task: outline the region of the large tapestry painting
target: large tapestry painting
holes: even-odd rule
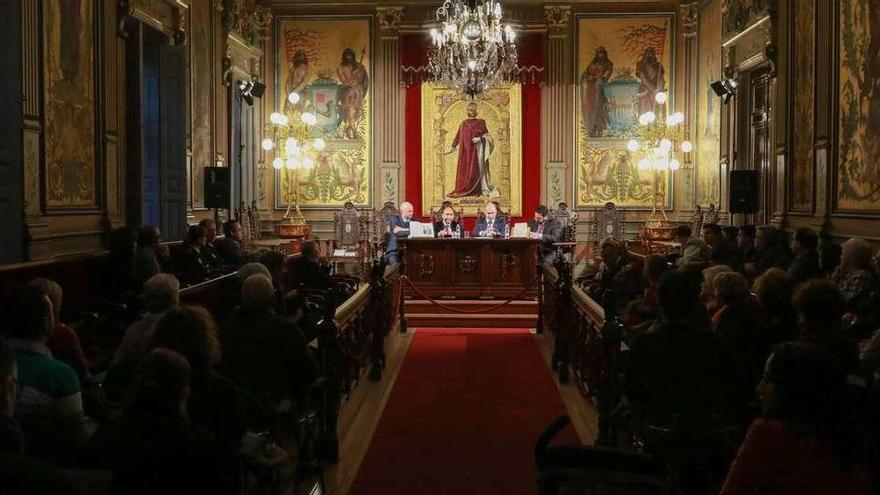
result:
[[[794,24],[793,53],[793,79],[797,83],[792,85],[793,97],[793,122],[797,123],[793,127],[793,150],[791,164],[791,182],[790,207],[791,211],[809,212],[812,208],[813,189],[814,129],[814,84],[815,6],[814,0],[801,0],[792,3]]]
[[[316,115],[317,123],[312,128],[314,137],[322,137],[326,142],[326,148],[318,153],[315,167],[308,171],[298,171],[298,204],[305,207],[338,207],[349,201],[358,206],[371,205],[373,67],[370,18],[280,17],[276,20],[276,108],[293,118],[296,113],[308,110]],[[275,188],[276,208],[286,207],[288,170],[276,172]],[[291,103],[286,97],[293,91],[305,97],[296,103]]]
[[[94,41],[94,3],[90,0],[44,0],[43,5],[44,56],[45,174],[46,206],[51,209],[93,207],[97,206],[96,184],[95,122]]]
[[[840,119],[836,201],[838,210],[880,212],[880,169],[877,165],[877,158],[880,154],[880,14],[880,0],[840,0],[839,76],[839,111]]]
[[[724,18],[723,29],[723,38],[726,40],[742,31],[768,14],[770,0],[726,0],[727,8]],[[795,0],[797,4],[805,0]]]
[[[698,14],[697,63],[697,111],[694,135],[696,142],[696,167],[697,185],[696,203],[705,209],[711,204],[718,206],[720,199],[720,153],[721,101],[710,86],[712,82],[720,80],[722,76],[721,35],[721,0],[710,0]]]
[[[521,85],[500,86],[490,90],[472,101],[457,91],[425,82],[422,86],[422,202],[424,209],[434,211],[445,201],[450,201],[456,209],[462,209],[465,215],[474,215],[490,200],[498,201],[503,210],[517,216],[522,215],[521,100]]]
[[[640,158],[628,152],[625,146],[628,140],[638,135],[638,118],[641,113],[655,109],[655,94],[673,87],[672,44],[674,38],[673,17],[660,15],[644,16],[629,15],[604,17],[579,16],[577,20],[577,117],[577,166],[575,170],[575,194],[577,207],[600,207],[611,201],[622,207],[651,208],[655,195],[655,182],[662,192],[668,189],[670,178],[666,173],[639,170],[636,164]],[[671,194],[666,194],[666,203],[671,204]]]

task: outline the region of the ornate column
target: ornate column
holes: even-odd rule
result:
[[[683,47],[684,112],[687,119],[685,131],[691,142],[695,142],[695,135],[691,132],[695,129],[696,117],[695,112],[693,82],[697,80],[696,51],[695,47],[697,35],[697,9],[700,3],[699,1],[689,1],[681,3],[680,10],[683,36],[684,40]],[[681,213],[694,210],[697,166],[690,157],[690,163],[685,163],[677,174],[681,192],[679,200],[672,205]]]
[[[562,201],[571,203],[570,187],[572,147],[572,138],[571,119],[559,117],[572,114],[573,88],[571,81],[571,58],[569,54],[569,45],[571,10],[570,6],[544,6],[544,12],[547,30],[546,57],[546,82],[542,89],[542,161],[544,165],[541,178],[544,189],[542,193],[542,201],[553,209]]]
[[[374,185],[378,190],[377,197],[381,203],[389,202],[396,203],[400,201],[402,180],[401,168],[403,144],[402,113],[403,92],[400,79],[400,56],[399,29],[403,14],[403,7],[377,7],[376,14],[379,32],[377,76],[379,80],[372,86],[376,92],[376,107],[378,111],[378,121],[383,122],[383,130],[378,136],[376,154],[380,165],[378,181],[374,180]],[[377,201],[376,210],[382,207]]]

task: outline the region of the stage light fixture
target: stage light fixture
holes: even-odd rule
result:
[[[736,93],[737,81],[732,78],[728,78],[728,79],[716,81],[710,84],[710,86],[717,96],[719,96],[724,104],[728,103]]]

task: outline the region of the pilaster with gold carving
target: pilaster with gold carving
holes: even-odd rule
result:
[[[571,7],[566,5],[544,6],[544,16],[547,33],[546,54],[546,82],[542,88],[542,161],[544,165],[542,169],[542,182],[545,186],[542,192],[542,201],[552,207],[556,207],[559,202],[569,201],[573,151],[572,128],[572,119],[562,117],[573,114],[573,95],[574,87],[571,83],[572,64],[571,49]]]
[[[686,117],[687,132],[693,142],[695,136],[689,131],[695,129],[696,115],[694,111],[696,98],[694,81],[697,81],[697,52],[696,48],[697,38],[697,12],[700,1],[693,0],[683,2],[680,6],[680,14],[683,41],[684,89],[684,113]],[[690,217],[690,212],[694,209],[697,183],[696,178],[698,164],[692,161],[683,165],[676,175],[681,193],[676,208],[683,217]]]
[[[400,42],[399,31],[404,12],[403,7],[378,7],[376,11],[379,39],[377,54],[377,82],[372,86],[376,92],[376,107],[379,113],[376,121],[383,122],[383,131],[377,135],[376,151],[380,165],[380,172],[374,180],[374,190],[380,191],[381,203],[388,202],[398,203],[401,199],[402,170],[403,132],[403,100],[404,92],[400,78]]]

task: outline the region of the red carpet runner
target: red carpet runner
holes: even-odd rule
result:
[[[551,375],[540,355],[533,336],[527,330],[487,329],[442,329],[416,331],[387,405],[350,493],[359,494],[530,494],[536,493],[536,471],[533,458],[534,443],[543,429],[565,409]],[[570,427],[557,438],[566,443],[577,443],[576,435]]]

